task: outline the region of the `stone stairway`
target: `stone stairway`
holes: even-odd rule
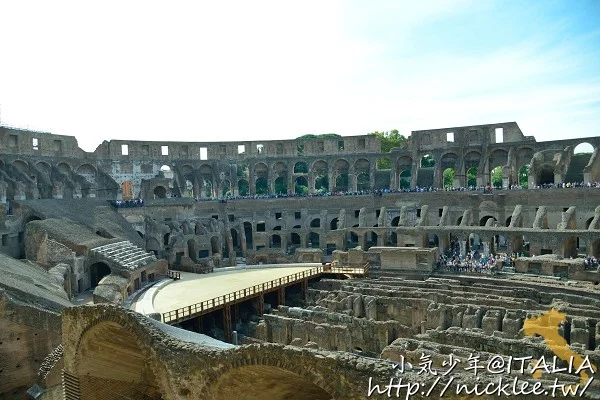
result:
[[[123,269],[130,270],[134,270],[153,262],[157,261],[157,259],[153,253],[149,253],[129,241],[123,241],[97,247],[89,250],[95,255],[108,260],[123,267]]]

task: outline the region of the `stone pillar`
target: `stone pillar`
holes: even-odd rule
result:
[[[372,166],[370,171],[369,176],[370,182],[369,180],[370,190],[373,191],[375,190],[375,177],[374,166]]]
[[[466,256],[466,242],[465,240],[461,240],[459,241],[460,247],[460,254],[464,256],[465,254]]]
[[[328,171],[328,191],[333,192],[333,188],[335,187],[335,180],[334,176],[333,171]]]
[[[356,174],[352,173],[353,174],[348,174],[349,179],[350,187],[349,189],[352,191],[357,191],[357,178]]]
[[[311,171],[308,175],[308,186],[309,194],[314,194],[315,192],[315,174],[312,172]]]
[[[488,240],[482,242],[483,246],[483,254],[487,255],[488,254],[490,253],[490,244]]]
[[[7,189],[7,183],[3,181],[0,181],[0,203],[4,203],[3,204],[7,202],[7,193],[6,195]]]

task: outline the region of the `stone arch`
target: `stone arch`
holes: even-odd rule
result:
[[[29,168],[29,164],[25,161],[21,160],[16,160],[12,162],[12,166],[14,167],[21,172],[28,175]]]
[[[215,236],[212,236],[211,239],[211,250],[213,255],[216,254],[220,254],[221,252],[221,248],[220,244],[219,237]]]
[[[208,164],[202,164],[198,171],[200,182],[202,185],[201,195],[208,197],[213,197],[214,178],[214,174],[212,166]]]
[[[564,178],[564,182],[569,183],[575,183],[584,182],[584,170],[588,164],[595,149],[589,142],[581,142],[574,148],[567,171]]]
[[[238,182],[238,192],[240,196],[247,196],[249,193],[249,185],[248,181],[244,179],[240,179]]]
[[[261,195],[265,195],[269,193],[268,186],[268,182],[266,177],[258,177],[255,182],[255,186],[256,194]]]
[[[281,236],[278,234],[274,234],[271,236],[270,247],[273,248],[281,248]]]
[[[39,171],[44,173],[48,175],[48,177],[51,173],[51,167],[49,163],[42,161],[40,161],[35,164],[35,168]]]
[[[79,384],[82,398],[93,400],[100,400],[116,396],[126,398],[142,398],[150,400],[157,400],[162,399],[162,391],[151,367],[147,362],[149,355],[136,332],[136,325],[123,320],[113,321],[106,319],[97,321],[87,327],[78,340],[73,368],[79,377]],[[123,361],[115,364],[115,358]],[[105,367],[110,364],[110,368]]]
[[[232,194],[231,182],[228,179],[224,179],[221,183],[221,196],[225,197],[233,195]]]
[[[360,158],[355,161],[354,165],[354,169],[356,174],[364,173],[369,174],[370,172],[370,164],[369,160],[364,158]]]
[[[370,178],[369,174],[365,172],[362,172],[357,174],[357,190],[360,191],[367,191],[371,189],[370,184]]]
[[[575,146],[573,152],[575,154],[580,154],[585,153],[592,154],[595,150],[594,146],[588,142],[586,141],[582,141]]]
[[[333,167],[334,178],[333,187],[332,191],[349,191],[349,181],[348,177],[350,166],[347,160],[343,159],[338,159],[334,162]]]
[[[470,167],[466,172],[466,179],[467,187],[476,187],[477,185],[477,181],[478,171],[477,167]]]
[[[72,168],[69,164],[65,162],[62,162],[57,165],[57,166],[58,171],[62,174],[67,175],[71,174]]]
[[[374,231],[367,231],[369,232],[365,232],[365,241],[366,245],[365,250],[368,250],[370,247],[377,246],[378,238],[378,234]]]
[[[486,223],[487,225],[489,219],[493,219],[495,223],[497,220],[494,216],[488,215],[485,216],[483,216],[480,220],[480,226],[486,226]]]
[[[160,185],[159,185],[154,188],[153,193],[156,199],[157,198],[166,198],[167,192],[167,190],[164,186]]]
[[[308,238],[307,243],[311,245],[309,247],[315,248],[319,248],[320,246],[320,236],[318,233],[314,232],[310,232],[308,235],[307,240]]]
[[[391,221],[391,225],[392,227],[396,227],[399,226],[400,216],[398,216],[394,217]]]
[[[456,169],[457,164],[458,166],[459,157],[456,153],[452,152],[445,152],[440,158],[440,166],[442,170],[449,168]]]
[[[333,218],[330,223],[330,230],[337,230],[338,228],[339,221],[337,217],[335,218]]]
[[[327,162],[320,160],[316,160],[312,165],[311,170],[314,174],[315,184],[315,193],[325,193],[329,191],[329,187],[328,166]]]
[[[288,193],[287,186],[287,177],[282,176],[275,178],[274,186],[274,190],[276,194],[286,194]]]
[[[553,184],[554,184],[554,169],[552,165],[546,164],[540,168],[537,179],[538,185]]]
[[[308,172],[308,166],[306,162],[300,161],[301,162],[297,162],[294,164],[293,173],[296,174],[307,174]]]
[[[297,178],[296,176],[294,183],[295,183],[294,188],[294,193],[299,194],[304,194],[302,195],[308,194],[308,182],[305,176],[298,176]]]
[[[111,275],[111,270],[109,265],[104,262],[101,261],[93,263],[89,268],[90,272],[90,280],[92,288],[96,287],[101,280],[106,276]]]
[[[399,175],[399,188],[402,189],[410,189],[411,187],[411,170],[403,170]]]
[[[95,176],[96,172],[96,168],[89,164],[82,164],[76,169],[76,173],[80,175],[87,176]]]
[[[521,166],[518,171],[518,178],[517,176],[518,185],[523,186],[521,187],[527,188],[528,186],[528,179],[530,164],[526,164],[522,166]]]
[[[306,399],[327,400],[332,398],[332,394],[322,388],[323,380],[316,383],[313,376],[303,376],[307,373],[303,369],[293,368],[293,365],[287,365],[288,369],[279,366],[261,365],[243,365],[219,374],[219,378],[210,389],[210,398],[214,400],[227,400],[239,397],[242,392],[246,399],[257,398],[275,400],[301,400]],[[279,362],[276,364],[294,364],[288,360],[287,362]],[[238,379],[241,375],[245,379]]]
[[[290,236],[290,243],[293,245],[301,245],[301,238],[299,234],[295,232],[292,232]]]
[[[321,222],[320,218],[315,218],[311,221],[310,226],[312,228],[320,228],[321,226]]]
[[[447,168],[445,169],[444,169],[442,174],[443,178],[443,187],[446,188],[454,188],[454,182],[456,174],[456,172],[454,168]]]
[[[508,161],[508,153],[506,150],[502,149],[494,149],[490,154],[489,159],[488,157],[489,163],[489,167],[490,171],[494,168],[499,166],[503,166],[507,165]]]
[[[152,252],[158,257],[160,250],[161,252],[161,247],[157,239],[153,238],[148,238],[146,242],[146,250]]]
[[[438,235],[434,233],[429,233],[427,236],[427,244],[429,248],[432,248],[439,247],[440,241]]]

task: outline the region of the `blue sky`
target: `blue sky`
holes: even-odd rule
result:
[[[207,141],[237,141],[293,138],[310,133],[363,134],[377,130],[397,129],[406,136],[413,130],[516,121],[526,134],[544,140],[600,135],[600,1],[489,1],[485,0],[391,1],[255,1],[206,2],[108,1],[101,2],[0,0],[0,35],[2,46],[0,69],[0,123],[77,137],[81,147],[92,152],[104,139]]]

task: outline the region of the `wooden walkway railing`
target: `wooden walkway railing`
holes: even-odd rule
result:
[[[213,311],[227,304],[232,304],[241,302],[273,289],[277,289],[284,286],[293,284],[319,275],[323,273],[334,273],[349,275],[365,275],[370,267],[369,262],[363,267],[338,267],[324,266],[314,268],[277,279],[258,285],[223,295],[215,298],[167,312],[162,313],[162,322],[172,324],[184,321]],[[170,273],[176,271],[168,271]]]
[[[231,304],[240,302],[272,289],[276,289],[285,285],[293,284],[302,280],[322,274],[323,267],[317,267],[264,283],[223,295],[215,298],[167,312],[162,314],[162,322],[167,323],[175,323],[190,319],[210,312],[226,304]]]

